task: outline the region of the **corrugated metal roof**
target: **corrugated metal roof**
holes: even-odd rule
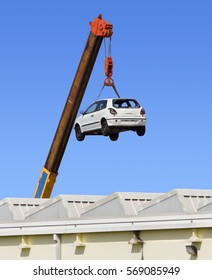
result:
[[[111,194],[107,196],[97,195],[60,195],[54,198],[48,199],[20,198],[6,198],[0,201],[0,223],[19,221],[29,221],[79,219],[86,219],[90,218],[94,219],[112,217],[123,217],[160,215],[175,214],[185,214],[202,212],[212,212],[212,190],[175,189],[163,194],[159,193],[127,192],[119,192]]]

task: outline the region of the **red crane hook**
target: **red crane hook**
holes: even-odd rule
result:
[[[111,77],[113,73],[113,62],[112,57],[109,56],[105,58],[104,64],[105,74],[107,78],[104,80],[104,84],[107,86],[112,86],[114,85],[114,81]]]

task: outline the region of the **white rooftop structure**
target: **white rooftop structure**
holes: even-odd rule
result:
[[[144,216],[171,214],[195,214],[207,212],[212,212],[212,190],[173,189],[174,190],[161,194],[162,193],[124,192],[118,192],[107,196],[99,195],[60,195],[54,198],[49,199],[27,198],[6,198],[0,201],[0,224],[3,222],[22,221],[26,221],[65,219],[75,219],[94,218],[117,217]]]
[[[23,198],[6,198],[0,201],[0,258],[10,258],[5,247],[7,243],[14,258],[22,257],[26,252],[17,257],[17,249],[13,252],[11,248],[30,249],[31,254],[27,254],[27,258],[41,258],[46,254],[47,259],[52,258],[52,254],[47,255],[49,249],[40,255],[41,248],[52,248],[51,242],[56,243],[57,252],[56,258],[70,259],[93,258],[94,250],[98,251],[97,255],[99,259],[109,258],[113,246],[117,247],[122,246],[121,252],[117,251],[113,258],[119,258],[132,259],[140,256],[140,251],[129,250],[129,244],[145,244],[146,252],[146,259],[163,258],[178,258],[187,259],[180,247],[185,249],[186,243],[197,244],[200,259],[212,258],[212,252],[207,250],[208,246],[212,246],[212,190],[202,189],[197,190],[189,189],[175,189],[165,193],[123,192],[113,193],[109,195],[60,195],[54,198],[47,199]],[[172,240],[176,246],[176,255],[167,255],[170,247]],[[70,244],[73,246],[82,247],[86,246],[86,250],[73,251],[70,257]],[[157,252],[153,248],[153,244],[159,246],[167,246],[167,250],[161,250]]]

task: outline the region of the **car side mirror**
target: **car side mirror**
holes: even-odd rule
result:
[[[80,114],[84,115],[85,111],[81,110],[80,113]]]

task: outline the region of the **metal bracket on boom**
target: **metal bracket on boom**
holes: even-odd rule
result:
[[[98,18],[95,18],[93,22],[90,22],[91,30],[92,33],[97,36],[106,37],[111,37],[113,33],[113,25],[106,21],[107,20],[102,19],[102,15],[100,14],[99,13]]]
[[[49,198],[51,194],[54,184],[56,181],[57,174],[53,173],[49,171],[44,167],[43,168],[41,172],[39,180],[35,190],[34,197],[37,198]]]

